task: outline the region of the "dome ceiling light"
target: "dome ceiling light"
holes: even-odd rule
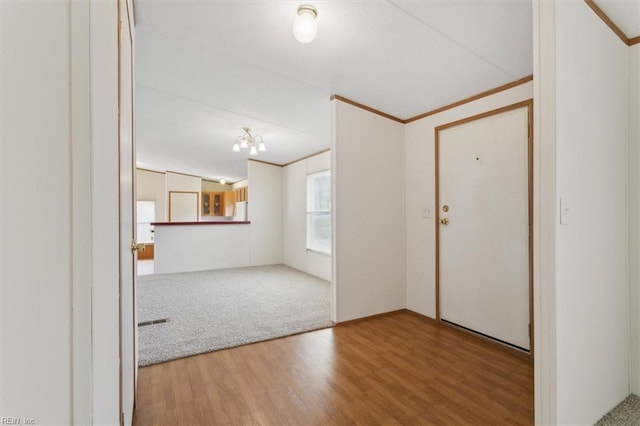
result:
[[[317,15],[317,11],[312,5],[303,4],[298,7],[298,15],[294,21],[293,30],[294,37],[300,42],[304,44],[311,42],[315,38],[317,31],[317,23],[316,19]]]

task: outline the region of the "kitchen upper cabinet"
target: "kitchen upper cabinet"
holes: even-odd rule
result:
[[[223,216],[224,208],[224,192],[202,192],[202,216]]]
[[[231,217],[235,216],[235,211],[236,195],[234,191],[225,191],[223,198],[223,206],[224,216]]]
[[[233,191],[235,195],[235,201],[238,202],[248,201],[248,187],[246,186],[244,187],[237,188]]]
[[[203,192],[202,195],[202,207],[201,205],[202,216],[217,216],[230,217],[234,216],[235,212],[236,195],[234,191],[226,191],[222,192]]]

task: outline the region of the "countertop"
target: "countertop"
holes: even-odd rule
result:
[[[197,222],[152,222],[151,225],[156,226],[174,226],[195,225],[235,225],[250,224],[250,221],[199,221]]]

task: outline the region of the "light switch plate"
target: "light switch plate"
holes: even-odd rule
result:
[[[423,218],[433,218],[433,209],[430,207],[425,207],[423,210]]]
[[[560,224],[563,225],[568,225],[569,223],[570,210],[568,200],[564,197],[560,197]]]

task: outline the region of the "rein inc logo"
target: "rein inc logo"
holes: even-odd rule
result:
[[[35,419],[31,418],[23,417],[0,417],[0,425],[36,425],[36,423]]]

